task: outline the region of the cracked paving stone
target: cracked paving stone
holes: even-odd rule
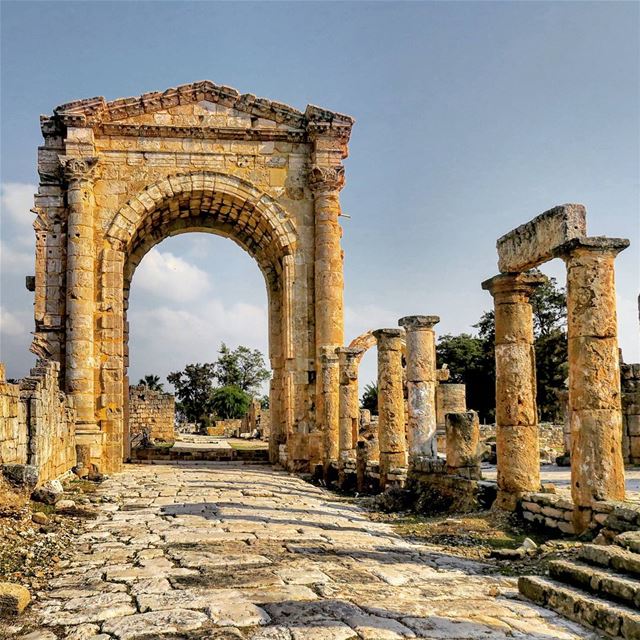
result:
[[[197,611],[180,609],[176,610],[142,613],[110,620],[103,624],[102,631],[122,640],[131,640],[144,636],[154,637],[154,635],[172,633],[192,631],[201,627],[209,621],[207,615]]]

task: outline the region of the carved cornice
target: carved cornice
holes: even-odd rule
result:
[[[178,138],[201,139],[234,140],[261,141],[281,141],[297,143],[305,142],[306,134],[305,130],[284,130],[271,128],[257,129],[245,129],[221,127],[150,125],[122,124],[112,123],[99,125],[96,129],[97,134],[104,136],[147,138]]]
[[[336,165],[334,166],[324,167],[316,166],[312,167],[309,176],[309,187],[314,193],[318,194],[341,190],[345,184],[344,165]]]
[[[59,106],[54,111],[54,115],[41,117],[42,132],[46,135],[52,135],[65,126],[92,126],[113,123],[144,114],[167,110],[177,106],[206,101],[249,114],[253,117],[269,120],[311,133],[330,133],[347,139],[354,121],[350,116],[309,104],[304,113],[286,104],[258,97],[250,93],[242,94],[233,88],[208,81],[201,81],[167,89],[162,92],[152,92],[133,97],[107,101],[102,96],[70,102]]]
[[[352,125],[350,124],[320,121],[310,121],[307,125],[307,130],[310,140],[314,141],[322,137],[336,139],[340,144],[345,145],[348,143],[350,137]]]
[[[65,156],[60,156],[59,159],[62,166],[63,174],[66,180],[70,183],[82,181],[87,181],[91,180],[98,162],[98,157],[86,157],[80,158]]]

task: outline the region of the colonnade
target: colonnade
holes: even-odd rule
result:
[[[567,323],[569,378],[568,383],[568,409],[571,428],[571,479],[574,508],[574,529],[582,532],[591,522],[593,502],[624,499],[625,491],[622,446],[622,418],[614,272],[614,261],[617,254],[629,245],[628,240],[602,237],[577,237],[556,245],[550,257],[562,257],[567,267]],[[500,273],[481,285],[493,295],[495,315],[496,405],[498,506],[512,511],[524,493],[540,490],[540,467],[533,325],[533,310],[529,300],[536,288],[547,280],[542,274],[527,272]]]

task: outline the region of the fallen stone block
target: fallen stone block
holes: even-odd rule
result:
[[[21,585],[5,582],[0,582],[0,615],[12,616],[16,616],[21,614],[30,602],[31,598],[29,590]]]

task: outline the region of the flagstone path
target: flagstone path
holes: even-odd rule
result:
[[[30,614],[38,630],[16,636],[30,640],[234,639],[257,640],[392,640],[414,638],[450,640],[519,638],[527,640],[580,640],[597,637],[548,611],[518,599],[515,579],[483,575],[483,565],[446,555],[438,547],[411,543],[400,538],[388,524],[371,522],[360,508],[286,473],[267,467],[209,463],[201,465],[130,465],[100,486],[99,519],[88,521],[76,540],[73,560],[39,597]]]

